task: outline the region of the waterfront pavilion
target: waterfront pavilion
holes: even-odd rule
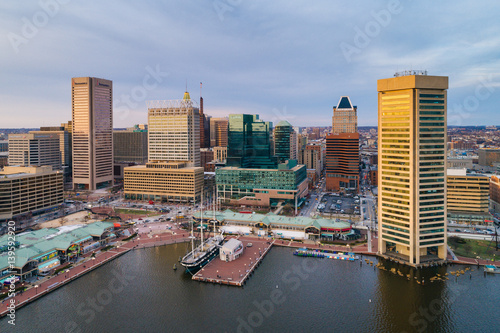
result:
[[[264,214],[246,213],[239,213],[226,210],[227,211],[215,213],[217,224],[227,232],[232,233],[251,233],[262,236],[272,235],[276,238],[299,239],[334,239],[351,233],[352,229],[350,223],[345,221],[339,221],[322,218],[300,217],[290,217],[278,215],[271,213]],[[213,220],[214,215],[213,211],[205,211],[203,214],[203,221]],[[193,217],[196,221],[200,221],[200,212],[196,212]]]
[[[9,255],[9,235],[3,235],[0,239],[0,283],[4,283],[10,278],[15,277],[22,281],[34,276],[41,274],[45,274],[61,264],[77,257],[89,251],[105,245],[117,236],[113,233],[114,227],[113,223],[107,222],[95,222],[84,226],[80,225],[67,227],[42,229],[23,233],[16,235],[16,244],[14,247],[14,256]],[[12,263],[13,268],[9,267]]]

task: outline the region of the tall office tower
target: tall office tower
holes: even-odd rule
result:
[[[226,147],[228,144],[228,122],[229,122],[227,118],[210,118],[210,147]]]
[[[59,135],[55,134],[33,133],[27,134],[9,134],[8,139],[8,148],[9,152],[8,159],[8,164],[12,166],[51,166],[55,170],[62,170]]]
[[[229,120],[228,142],[232,143],[228,145],[227,160],[227,166],[231,166],[245,168],[254,168],[275,169],[277,166],[277,158],[271,154],[272,150],[270,137],[270,133],[272,128],[272,123],[260,120],[258,115],[242,114],[230,114]]]
[[[75,189],[93,190],[113,185],[113,132],[112,81],[93,77],[72,78],[72,128],[73,174],[73,185]]]
[[[351,191],[358,192],[359,188],[359,135],[357,132],[357,107],[352,105],[350,98],[347,96],[342,96],[339,101],[336,107],[333,107],[332,128],[333,133],[326,138],[327,143],[326,148],[326,189],[333,191],[343,191],[347,190]]]
[[[418,265],[429,260],[445,260],[447,253],[446,215],[446,139],[447,133],[446,114],[448,77],[434,76],[427,76],[425,72],[410,71],[396,74],[394,78],[378,80],[378,127],[379,131],[378,156],[378,201],[379,245],[378,250],[380,254],[399,258],[411,265]]]
[[[286,120],[282,120],[275,126],[274,131],[274,154],[278,159],[278,163],[284,163],[285,161],[290,159],[291,149],[290,150],[291,144],[290,140],[291,138],[291,133],[293,132],[292,125],[288,122]]]
[[[326,139],[326,189],[329,191],[344,191],[357,193],[359,190],[359,133],[341,133],[337,134],[328,135]]]
[[[187,90],[182,100],[148,101],[148,153],[149,162],[143,165],[128,167],[124,168],[124,193],[126,198],[142,200],[152,200],[164,202],[189,202],[194,203],[200,201],[204,180],[204,171],[201,166],[200,147],[200,135],[199,126],[200,118],[199,109],[194,106]]]
[[[289,158],[293,160],[297,160],[298,158],[298,135],[296,131],[292,130],[290,134],[290,156]]]
[[[358,133],[357,120],[357,106],[353,106],[349,97],[347,96],[342,96],[339,101],[336,107],[333,107],[332,128],[332,133]]]
[[[202,83],[200,81],[200,98],[199,117],[200,115],[199,123],[200,143],[200,148],[208,148],[208,144],[205,141],[205,127],[204,129],[205,119],[203,107],[203,98],[201,94]]]
[[[201,167],[200,156],[199,109],[194,106],[187,91],[182,100],[148,101],[148,158],[150,162],[158,161],[169,162],[182,162],[189,167]]]

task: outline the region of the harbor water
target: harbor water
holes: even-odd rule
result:
[[[172,270],[179,257],[186,253],[187,245],[183,243],[132,251],[30,304],[16,311],[16,327],[10,326],[7,316],[0,320],[0,332],[183,332],[194,331],[217,332],[470,332],[498,332],[498,314],[500,295],[500,275],[485,275],[475,267],[458,277],[448,274],[448,280],[430,282],[431,277],[466,268],[462,266],[435,267],[423,270],[414,270],[388,262],[383,263],[387,270],[380,270],[361,260],[355,262],[294,256],[292,248],[273,247],[243,288],[195,282],[182,269]],[[391,273],[390,268],[400,269],[404,276]],[[424,280],[423,285],[416,282]],[[376,264],[375,258],[369,257]]]

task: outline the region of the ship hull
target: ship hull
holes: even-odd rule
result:
[[[186,268],[186,272],[193,273],[195,273],[205,266],[213,259],[219,254],[219,247],[223,240],[223,239],[219,240],[216,245],[212,247],[203,255],[193,262],[184,260],[181,261],[181,265]]]

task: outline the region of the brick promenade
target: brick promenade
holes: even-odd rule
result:
[[[116,244],[122,244],[107,251],[97,253],[94,260],[91,257],[91,253],[84,255],[84,259],[73,266],[55,276],[44,278],[28,286],[27,290],[21,293],[19,291],[14,297],[16,310],[25,305],[68,283],[114,259],[135,248],[145,248],[169,244],[184,242],[188,240],[188,232],[179,232],[175,234],[170,234],[154,235],[150,238],[148,234],[138,234],[138,236],[127,242],[123,243],[121,239],[117,239]],[[11,299],[4,299],[0,305],[0,317],[6,316],[10,310],[6,307],[11,303]]]

